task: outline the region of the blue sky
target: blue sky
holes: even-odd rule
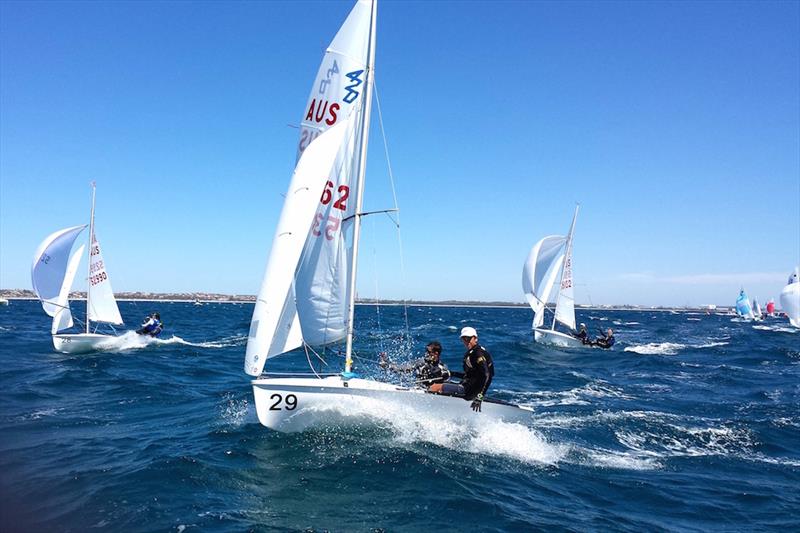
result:
[[[521,268],[529,249],[543,235],[567,232],[575,202],[581,202],[573,252],[578,303],[666,305],[733,304],[740,285],[763,301],[776,297],[800,257],[800,8],[798,2],[383,2],[379,3],[376,79],[401,214],[402,262],[394,226],[383,216],[366,220],[359,274],[360,296],[522,301]],[[41,240],[54,230],[88,221],[91,180],[97,180],[97,231],[115,291],[257,293],[293,163],[298,125],[322,54],[353,2],[0,2],[0,288],[29,288],[31,256]],[[378,115],[374,112],[364,208],[393,207]]]

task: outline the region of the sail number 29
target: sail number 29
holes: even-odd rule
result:
[[[281,410],[284,408],[287,410],[294,410],[297,406],[297,397],[293,394],[289,394],[284,397],[280,394],[271,394],[270,399],[275,402],[270,406],[269,410]],[[285,407],[281,407],[281,403],[285,405]]]

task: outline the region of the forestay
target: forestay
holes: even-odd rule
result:
[[[353,228],[360,193],[357,180],[359,161],[363,160],[363,137],[369,122],[364,119],[364,110],[372,5],[369,1],[363,0],[357,3],[327,50],[311,90],[302,123],[297,153],[297,164],[283,208],[252,319],[244,370],[254,376],[260,374],[266,359],[298,347],[304,342],[311,345],[322,345],[341,340],[346,335],[349,297],[348,281],[353,268]]]
[[[66,305],[60,302],[60,297],[65,281],[71,250],[77,237],[87,225],[81,225],[60,230],[48,236],[37,249],[33,261],[31,273],[33,289],[42,304],[44,310],[50,317],[55,317],[58,311]]]
[[[536,243],[532,248],[524,264],[522,278],[523,291],[529,304],[535,313],[533,327],[540,327],[544,320],[544,310],[556,278],[561,268],[564,257],[563,247],[566,241],[566,236],[547,236]]]

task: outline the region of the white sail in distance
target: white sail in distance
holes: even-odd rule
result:
[[[344,338],[346,327],[349,277],[352,271],[352,237],[348,238],[356,213],[358,197],[357,164],[364,146],[360,140],[367,123],[363,115],[368,72],[367,59],[370,46],[370,31],[373,3],[363,0],[356,4],[325,53],[304,112],[297,152],[297,164],[281,215],[252,320],[245,361],[245,372],[259,376],[266,359],[297,347],[303,344],[326,344]]]
[[[790,277],[787,284],[783,289],[780,295],[780,301],[782,310],[786,313],[792,326],[800,328],[800,269],[796,269]]]
[[[529,304],[534,312],[533,328],[540,327],[544,321],[544,310],[547,303],[556,278],[561,269],[562,262],[564,258],[564,246],[566,242],[566,236],[547,236],[536,243],[532,248],[523,266],[522,283],[524,293]]]
[[[576,207],[572,223],[568,234],[566,246],[565,256],[560,284],[555,313],[555,319],[572,330],[576,329],[576,324],[574,306],[574,292],[572,270],[572,253],[574,232],[579,206]]]
[[[65,307],[60,300],[70,257],[70,252],[78,236],[88,225],[81,225],[60,230],[48,236],[39,246],[34,255],[31,273],[33,290],[41,302],[45,312],[52,317],[56,316],[57,312]]]

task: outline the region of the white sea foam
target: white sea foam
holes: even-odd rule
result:
[[[761,325],[754,325],[752,329],[785,333],[792,333],[792,334],[800,332],[800,328],[797,328],[785,326],[781,326],[773,325],[775,326]]]
[[[247,399],[236,400],[231,393],[226,393],[223,398],[223,403],[220,407],[220,417],[225,425],[233,427],[238,427],[248,422],[256,421],[255,410],[251,408]]]
[[[698,318],[690,318],[692,317],[688,318],[687,317],[687,321],[699,321],[702,319]]]
[[[625,347],[623,351],[632,352],[644,355],[676,355],[679,350],[686,348],[686,345],[678,343],[663,342],[665,343],[650,343],[642,345],[636,345]]]
[[[225,338],[215,341],[194,343],[177,336],[162,339],[138,334],[133,331],[128,331],[119,336],[112,337],[98,345],[98,348],[103,351],[114,352],[119,352],[142,349],[151,346],[168,345],[172,345],[176,344],[195,347],[210,348],[222,348],[234,346],[240,346],[246,343],[247,337],[242,335],[238,335]]]
[[[662,466],[657,457],[650,455],[640,455],[633,453],[621,451],[602,449],[587,449],[582,451],[587,456],[585,460],[579,461],[586,465],[603,468],[609,468],[631,470],[651,470],[660,468]]]
[[[307,409],[306,415],[321,420],[324,426],[334,422],[340,426],[352,426],[376,425],[390,431],[395,442],[404,446],[417,443],[428,443],[461,452],[489,455],[508,458],[528,464],[556,464],[564,458],[569,450],[568,446],[549,443],[546,438],[537,431],[522,424],[501,421],[484,415],[477,415],[456,421],[433,416],[428,412],[421,412],[401,401],[396,402],[361,397],[358,402],[344,402]]]

